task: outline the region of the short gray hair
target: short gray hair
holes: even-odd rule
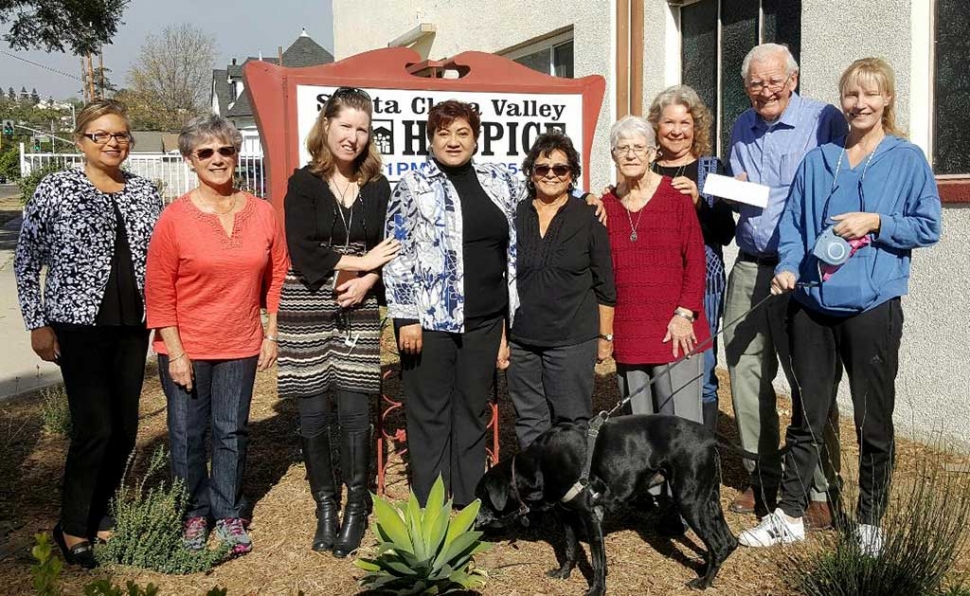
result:
[[[198,145],[212,138],[232,144],[237,152],[241,149],[242,141],[242,135],[230,121],[218,115],[211,114],[193,118],[181,130],[178,140],[179,151],[184,158],[190,156]]]
[[[611,150],[616,149],[620,140],[641,136],[646,140],[646,145],[650,148],[656,148],[656,137],[652,126],[643,118],[639,116],[627,115],[616,122],[611,129],[610,134],[610,144]]]
[[[786,63],[786,75],[790,75],[800,69],[794,57],[786,45],[771,43],[766,43],[753,47],[745,57],[742,64],[741,71],[743,80],[747,83],[750,73],[751,62],[760,62],[770,57],[783,56]]]

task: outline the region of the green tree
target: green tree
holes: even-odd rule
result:
[[[0,25],[8,25],[9,29],[2,37],[12,48],[22,50],[35,49],[63,52],[70,50],[73,54],[80,55],[97,52],[102,45],[109,44],[118,30],[123,12],[131,0],[0,0]]]

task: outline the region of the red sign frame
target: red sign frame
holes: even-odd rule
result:
[[[503,57],[484,52],[470,51],[459,54],[448,60],[448,68],[456,68],[465,75],[457,79],[432,78],[410,74],[422,61],[417,51],[406,48],[387,48],[365,52],[330,64],[305,68],[288,68],[261,61],[250,61],[242,67],[245,85],[251,101],[264,153],[264,169],[268,178],[267,194],[281,218],[288,177],[301,166],[297,122],[296,89],[298,85],[335,86],[436,91],[554,94],[559,93],[583,95],[583,163],[589,164],[596,125],[605,91],[605,78],[595,75],[574,79],[559,78],[540,73]],[[582,175],[584,187],[589,188],[589,167]]]

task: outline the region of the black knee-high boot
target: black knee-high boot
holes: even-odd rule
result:
[[[715,401],[711,402],[702,402],[703,414],[703,425],[713,432],[716,432],[717,428],[718,414],[719,411],[718,406],[718,402]]]
[[[302,437],[302,448],[312,495],[316,503],[317,526],[312,545],[312,550],[320,552],[332,550],[336,542],[338,530],[339,494],[335,480],[331,458],[331,444],[329,431],[325,430],[312,438]]]
[[[368,485],[369,471],[369,459],[371,447],[371,430],[354,432],[342,432],[341,451],[342,473],[348,488],[348,496],[342,520],[339,536],[333,550],[335,556],[341,558],[346,557],[358,549],[365,531],[371,507],[371,499]]]

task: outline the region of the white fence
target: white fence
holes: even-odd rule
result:
[[[165,201],[170,202],[199,185],[196,176],[179,154],[149,153],[132,153],[125,162],[123,168],[132,173],[156,182],[160,188]],[[26,153],[25,144],[20,143],[20,170],[23,177],[35,171],[53,165],[63,168],[82,168],[84,160],[82,154],[48,153]],[[266,197],[266,181],[264,172],[262,155],[248,155],[240,154],[236,169],[237,186],[260,197]]]

